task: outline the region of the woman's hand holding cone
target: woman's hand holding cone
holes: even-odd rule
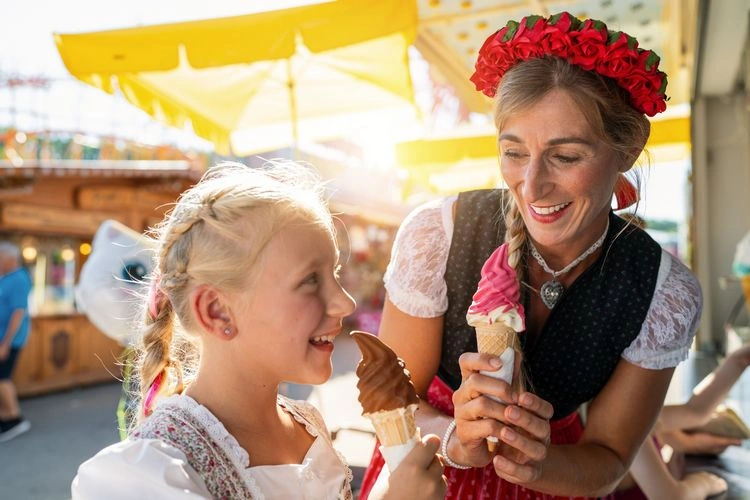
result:
[[[453,396],[455,410],[456,430],[448,448],[451,459],[458,463],[480,467],[487,465],[493,458],[484,441],[489,436],[496,436],[501,441],[494,462],[495,469],[499,476],[512,482],[522,484],[531,482],[538,478],[541,462],[545,457],[550,441],[550,428],[549,421],[553,413],[552,405],[537,396],[526,391],[515,395],[508,383],[480,374],[482,370],[490,371],[499,369],[499,358],[487,354],[465,353],[459,359],[462,375],[462,384]],[[521,354],[516,354],[516,373],[520,367]],[[484,396],[494,396],[503,401],[513,403],[504,404]]]

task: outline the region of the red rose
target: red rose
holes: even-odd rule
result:
[[[602,27],[597,28],[596,23],[592,20],[588,18],[579,29],[571,32],[571,36],[574,33],[584,34],[592,39],[599,40],[601,43],[606,44],[608,40],[609,35],[605,25],[601,22],[597,23]]]
[[[527,18],[522,19],[518,29],[513,38],[513,44],[522,41],[526,43],[538,43],[544,34],[545,29],[547,25],[545,19],[539,17],[530,29],[527,26]]]
[[[539,43],[532,43],[524,40],[514,44],[514,51],[519,60],[526,60],[544,55],[542,48]]]
[[[663,95],[652,94],[648,96],[640,96],[637,98],[632,98],[631,103],[635,108],[641,111],[648,116],[652,117],[661,112],[666,111],[666,102]]]
[[[645,50],[639,49],[638,58],[638,66],[642,68],[645,71],[652,73],[658,72],[659,57],[653,51],[649,50]]]
[[[625,39],[624,34],[621,39],[606,47],[603,57],[597,64],[596,71],[605,76],[613,78],[617,78],[626,75],[631,71],[633,67],[638,67],[638,53],[628,48],[627,41],[621,42]]]
[[[638,52],[638,44],[636,40],[628,37],[625,33],[622,32],[610,33],[607,47],[609,52],[618,52],[622,50],[627,50],[632,52],[637,58]],[[617,37],[613,40],[611,39],[615,36]]]
[[[602,57],[606,49],[607,35],[606,28],[602,29],[596,29],[591,21],[587,20],[583,25],[580,30],[570,32],[569,35],[571,44],[568,59],[570,62],[579,66],[586,70],[593,70],[598,62]]]
[[[475,85],[476,90],[480,91],[489,97],[494,97],[496,93],[496,90],[500,80],[500,76],[496,74],[492,75],[477,71],[469,78]]]
[[[581,41],[581,38],[575,38],[571,36],[571,44],[567,59],[572,63],[579,66],[584,69],[590,71],[594,69],[604,53],[605,47],[603,43]]]
[[[487,47],[497,41],[501,41],[503,37],[507,31],[507,27],[503,27],[503,28],[497,31],[488,37],[483,44],[479,51],[480,56],[483,54]]]
[[[646,93],[656,92],[659,88],[653,84],[655,83],[650,77],[650,75],[638,68],[633,68],[626,74],[617,78],[619,84],[632,92],[641,92],[644,88]]]
[[[563,12],[558,19],[554,24],[547,24],[550,26],[554,26],[557,30],[562,32],[566,32],[570,31],[572,23],[572,16],[567,12]]]
[[[648,73],[647,77],[654,89],[658,91],[661,89],[663,81],[666,76],[666,74],[662,72],[658,72],[654,73]]]
[[[567,58],[570,49],[571,43],[568,33],[548,28],[546,36],[540,40],[539,45],[543,54],[547,54],[558,57]]]

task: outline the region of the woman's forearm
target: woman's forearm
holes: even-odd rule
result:
[[[612,492],[628,471],[628,465],[612,450],[602,445],[601,444],[553,445],[548,449],[548,453],[542,464],[541,477],[536,481],[527,486],[532,489],[550,493],[560,496],[585,496],[590,497],[603,496]]]
[[[578,444],[551,446],[541,468],[541,477],[530,486],[535,489],[550,491],[563,496],[602,496],[612,492],[628,471],[631,463],[655,422],[674,369],[650,370],[641,368],[622,360],[607,383],[588,407],[586,430]],[[639,401],[637,406],[632,401]]]

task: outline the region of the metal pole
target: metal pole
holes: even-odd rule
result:
[[[291,57],[286,59],[287,73],[287,85],[289,93],[290,115],[290,119],[292,131],[293,143],[293,149],[295,152],[295,157],[298,144],[298,124],[297,107],[295,91],[295,85],[294,76],[292,70],[292,64]]]

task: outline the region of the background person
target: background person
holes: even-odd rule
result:
[[[30,327],[28,300],[31,289],[31,280],[25,268],[21,266],[19,248],[12,243],[4,241],[0,243],[0,442],[8,441],[31,429],[31,423],[23,418],[12,377],[20,352],[27,343]]]
[[[750,364],[750,345],[744,345],[729,354],[716,369],[699,383],[686,403],[678,405],[665,405],[653,430],[653,438],[644,442],[632,465],[630,473],[619,486],[616,498],[623,500],[654,498],[702,499],[719,493],[727,489],[726,480],[707,472],[694,472],[683,476],[684,454],[717,455],[722,453],[730,446],[740,446],[743,442],[739,438],[722,436],[693,430],[708,423],[720,403],[724,401],[731,388]],[[663,444],[669,445],[673,451],[669,466],[662,461],[660,449]]]
[[[417,417],[422,430],[442,435],[449,498],[547,498],[558,496],[604,496],[620,482],[658,415],[675,365],[685,359],[699,320],[702,303],[700,287],[693,274],[642,230],[616,217],[611,208],[613,194],[621,210],[637,200],[637,189],[622,175],[634,165],[649,137],[648,117],[666,109],[666,75],[658,70],[658,58],[623,32],[609,32],[599,20],[580,21],[565,12],[548,18],[529,16],[491,35],[480,50],[473,80],[479,90],[496,97],[495,121],[498,131],[501,171],[508,190],[471,191],[417,208],[399,229],[385,281],[388,294],[379,335],[405,360],[422,401]],[[521,336],[529,392],[511,394],[509,385],[478,373],[498,369],[491,356],[477,354],[475,335],[465,318],[485,260],[504,241],[509,243],[509,261],[520,277],[527,329]],[[364,479],[364,494],[380,472],[382,459],[376,453]],[[499,455],[491,456],[484,439],[492,434],[504,444]],[[576,409],[591,400],[585,429]],[[484,395],[495,395],[509,404],[497,403]]]

